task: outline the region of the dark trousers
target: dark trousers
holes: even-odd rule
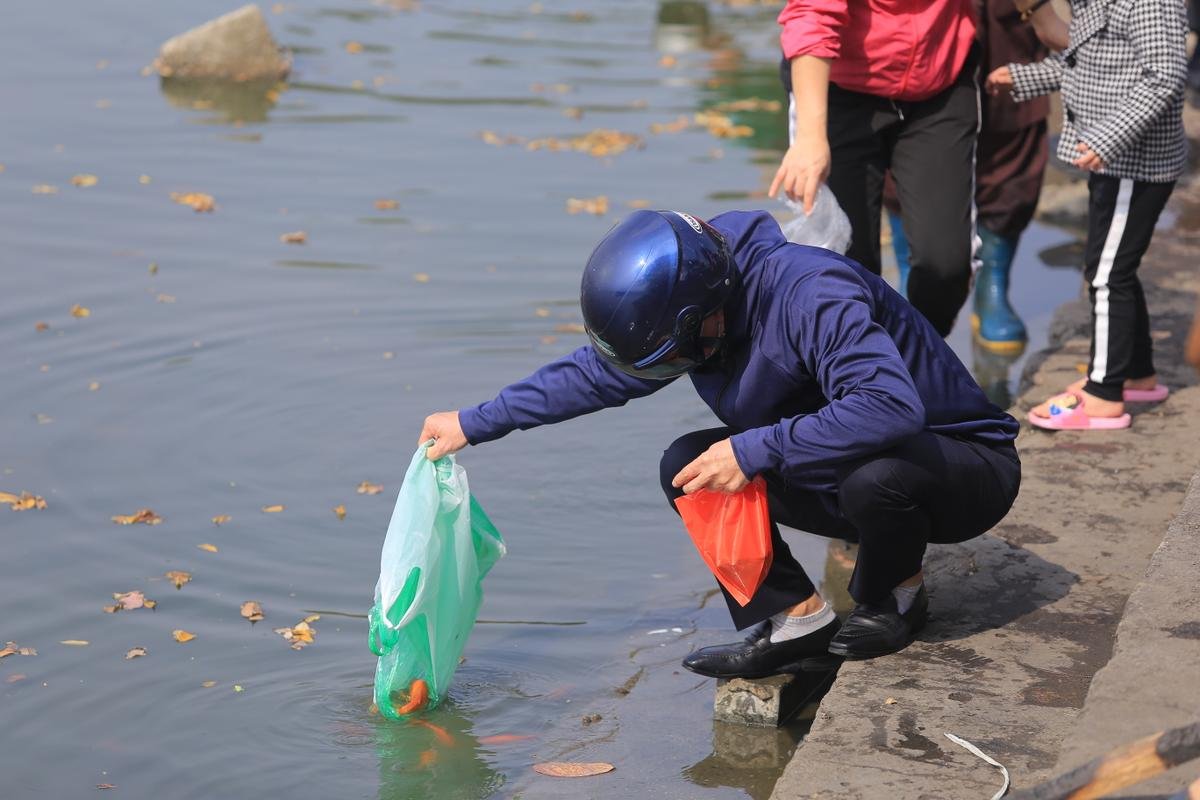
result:
[[[920,571],[927,543],[959,542],[985,533],[1003,518],[1015,500],[1020,482],[1020,462],[1012,444],[993,446],[925,431],[888,450],[838,465],[827,472],[817,471],[808,480],[769,471],[763,475],[767,485],[774,561],[762,585],[744,608],[725,591],[727,605],[737,629],[748,627],[811,596],[815,586],[791,553],[777,526],[781,524],[824,536],[859,542],[859,552],[848,590],[856,602],[870,604],[883,600],[895,586]],[[670,484],[674,475],[713,444],[736,432],[724,427],[692,432],[677,439],[664,453],[660,465],[661,485],[671,503],[683,493]]]
[[[1144,292],[1136,272],[1150,243],[1156,223],[1174,187],[1174,183],[1150,183],[1093,174],[1089,178],[1089,212],[1084,274],[1092,306],[1093,334],[1086,392],[1112,402],[1121,400],[1124,380],[1148,377],[1154,373],[1149,317]]]
[[[852,240],[847,255],[878,275],[881,271],[880,222],[884,177],[890,167],[896,186],[904,229],[911,248],[911,271],[908,284],[908,298],[943,336],[948,335],[969,290],[975,237],[973,196],[976,140],[979,126],[979,97],[976,79],[978,55],[973,51],[954,84],[929,99],[913,102],[888,100],[879,96],[849,91],[832,84],[829,89],[827,134],[831,150],[831,170],[827,183],[851,222]],[[790,91],[790,69],[786,60],[782,71],[786,88]]]

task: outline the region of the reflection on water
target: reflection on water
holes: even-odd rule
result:
[[[478,800],[491,796],[505,784],[504,775],[489,766],[485,749],[471,733],[472,723],[448,704],[414,721],[394,723],[381,720],[366,728],[372,737],[379,764],[378,800],[407,800],[419,798],[445,798],[449,800]]]
[[[767,800],[772,793],[777,775],[782,772],[799,742],[810,728],[816,708],[815,703],[805,708],[797,718],[783,728],[755,728],[733,723],[712,721],[712,753],[683,771],[683,777],[699,787],[730,787],[739,789],[753,800]]]
[[[212,110],[218,113],[207,122],[217,124],[261,123],[267,121],[269,112],[276,104],[287,85],[276,82],[244,82],[216,81],[170,78],[161,78],[160,85],[162,96],[175,108],[198,110]]]
[[[998,353],[981,346],[978,341],[974,341],[972,347],[972,373],[989,400],[1001,408],[1010,408],[1014,399],[1012,386],[1011,367],[1025,354],[1025,347],[1010,353]]]

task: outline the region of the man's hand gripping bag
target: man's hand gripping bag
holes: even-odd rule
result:
[[[428,444],[419,447],[411,462],[398,495],[382,549],[381,570],[369,619],[369,647],[379,657],[374,686],[374,700],[382,716],[395,720],[437,704],[444,698],[482,601],[482,579],[505,551],[504,541],[476,501],[470,496],[466,472],[451,455],[432,462],[425,455]]]
[[[742,606],[746,605],[762,583],[770,567],[773,555],[765,481],[757,476],[748,486],[735,494],[702,489],[676,499],[675,505],[700,555],[723,586]]]

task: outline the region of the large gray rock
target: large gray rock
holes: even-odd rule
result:
[[[213,79],[237,81],[265,81],[282,79],[290,72],[291,58],[275,43],[260,8],[251,4],[174,37],[163,44],[153,67],[165,78],[190,79]]]

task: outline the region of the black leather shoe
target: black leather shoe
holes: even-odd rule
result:
[[[923,584],[909,610],[903,614],[899,614],[894,596],[890,594],[882,603],[871,606],[860,604],[851,612],[830,644],[828,652],[850,659],[867,659],[894,653],[905,648],[925,625],[928,609],[928,595]]]
[[[694,651],[683,660],[682,665],[694,673],[717,678],[761,678],[777,674],[807,671],[804,662],[813,659],[827,661],[830,642],[840,625],[836,618],[828,624],[808,635],[777,643],[770,643],[770,620],[753,627],[743,642],[710,646]]]

